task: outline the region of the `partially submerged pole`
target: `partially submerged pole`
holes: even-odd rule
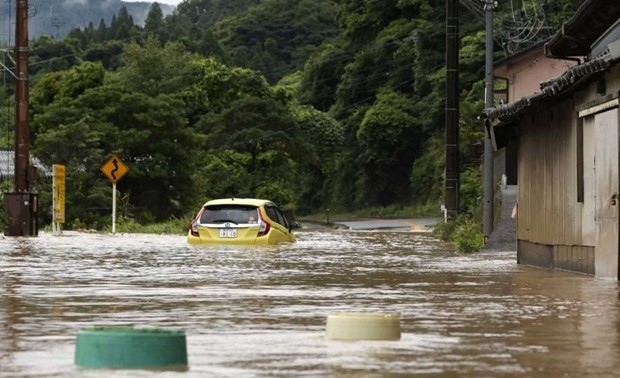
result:
[[[9,236],[36,236],[38,232],[38,195],[31,192],[32,186],[29,151],[30,145],[30,134],[28,118],[29,98],[29,80],[28,59],[29,55],[28,28],[28,0],[16,0],[16,20],[15,53],[16,69],[15,100],[16,104],[15,111],[15,150],[14,173],[15,183],[13,192],[4,193],[5,221],[6,226],[5,234]]]
[[[483,233],[485,244],[493,231],[494,213],[494,163],[493,150],[490,131],[487,127],[484,127],[485,131],[484,150],[484,175],[483,179],[484,183],[483,226]],[[486,53],[485,76],[485,108],[492,108],[494,96],[493,90],[494,78],[493,57],[494,53],[493,42],[493,15],[496,4],[496,0],[484,0],[484,7],[486,18]]]
[[[28,175],[29,167],[29,151],[30,137],[28,119],[28,113],[29,95],[28,84],[29,80],[28,73],[28,0],[17,0],[16,19],[16,41],[15,52],[17,75],[15,90],[16,101],[15,116],[16,123],[15,138],[15,191],[20,192],[27,192],[31,189]]]
[[[446,219],[450,219],[455,218],[458,213],[459,203],[459,103],[459,88],[458,81],[459,77],[458,66],[459,61],[458,57],[459,51],[458,20],[458,0],[446,0],[446,74],[445,141],[445,203]]]

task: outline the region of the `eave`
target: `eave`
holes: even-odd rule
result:
[[[558,77],[540,84],[541,91],[530,96],[524,97],[514,102],[496,107],[484,109],[482,117],[486,119],[486,126],[492,130],[498,127],[510,125],[517,121],[520,115],[534,108],[543,106],[551,102],[558,101],[592,81],[614,65],[620,63],[620,40],[609,45],[609,49],[608,53],[598,58],[583,64],[570,67],[567,71]],[[503,143],[496,143],[495,149],[501,148]]]
[[[545,44],[545,56],[553,58],[562,58],[582,56],[589,56],[592,44],[608,29],[620,18],[620,2],[607,0],[586,0],[581,5],[576,12],[573,17],[563,24],[559,32],[553,36],[549,42]]]

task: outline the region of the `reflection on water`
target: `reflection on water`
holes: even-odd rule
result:
[[[70,234],[58,238],[45,233],[36,238],[25,239],[0,237],[0,377],[119,377],[152,376],[149,371],[81,371],[72,365],[76,333],[82,327],[112,325],[130,325],[182,329],[187,333],[190,370],[184,373],[160,372],[157,376],[210,377],[500,377],[614,376],[620,368],[618,282],[598,280],[585,276],[517,266],[515,253],[485,253],[458,256],[442,244],[424,236],[400,232],[350,232],[330,231],[299,231],[296,245],[255,248],[199,248],[187,246],[182,236]],[[341,342],[327,340],[324,335],[327,314],[343,311],[400,312],[403,338],[396,342]]]

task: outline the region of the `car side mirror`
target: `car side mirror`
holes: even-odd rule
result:
[[[301,228],[301,224],[297,221],[291,221],[290,220],[289,225],[290,230]]]

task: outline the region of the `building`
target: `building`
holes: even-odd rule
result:
[[[505,104],[515,101],[523,97],[532,95],[540,91],[540,82],[561,75],[569,68],[577,63],[577,59],[572,58],[566,59],[553,59],[545,56],[545,41],[544,41],[494,62],[495,98],[496,103]],[[508,185],[517,185],[517,141],[514,137],[504,148],[500,148],[495,154],[495,170],[494,177],[501,177],[502,173],[506,175]]]
[[[0,149],[0,182],[4,182],[9,180],[13,180],[14,176],[14,167],[15,151],[13,150]],[[53,177],[53,173],[50,167],[46,167],[41,161],[36,158],[31,157],[31,166],[36,168],[37,175],[41,178],[51,179]]]
[[[511,143],[517,142],[518,207],[517,220],[517,253],[518,263],[581,272],[611,279],[618,279],[620,243],[619,235],[620,181],[620,131],[620,2],[604,0],[585,0],[575,14],[545,46],[546,57],[563,60],[586,56],[585,62],[572,66],[560,76],[547,78],[540,83],[540,91],[504,105],[486,109],[484,113],[496,148],[501,148]]]

